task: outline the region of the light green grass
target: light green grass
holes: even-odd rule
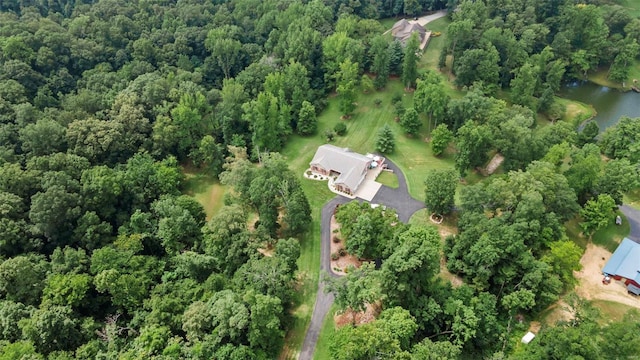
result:
[[[208,220],[216,214],[224,204],[223,199],[224,194],[226,191],[226,186],[221,185],[216,177],[205,173],[197,172],[191,169],[183,169],[186,179],[184,183],[183,193],[194,197],[203,207]]]
[[[601,325],[607,325],[611,323],[618,322],[622,321],[626,313],[631,310],[636,308],[627,305],[616,302],[604,300],[594,300],[590,302],[593,306],[599,310],[600,314],[598,321]]]
[[[630,68],[629,75],[625,83],[625,87],[621,86],[624,84],[620,83],[611,81],[608,77],[609,71],[609,66],[601,67],[595,71],[589,74],[588,79],[593,82],[599,85],[623,90],[627,91],[631,90],[631,86],[634,85],[633,81],[635,79],[640,81],[640,62],[636,58]],[[634,84],[637,86],[640,84]]]
[[[629,234],[630,230],[629,223],[621,212],[617,210],[616,215],[622,216],[623,220],[622,225],[615,225],[615,216],[611,218],[610,223],[605,227],[597,231],[592,237],[591,242],[596,245],[603,247],[609,251],[614,252],[621,240]],[[582,230],[579,224],[580,219],[576,217],[565,223],[566,233],[569,239],[573,241],[577,245],[583,249],[585,249],[589,241],[588,237],[582,234]]]
[[[637,0],[620,0],[616,1],[617,4],[623,6],[632,17],[640,17],[640,2]]]
[[[566,109],[565,113],[561,120],[569,122],[574,124],[577,126],[581,122],[585,120],[589,119],[595,116],[596,112],[592,105],[586,104],[578,101],[566,99],[565,98],[555,97],[556,101],[561,104],[565,105]]]
[[[623,200],[624,204],[626,204],[630,206],[640,210],[640,188],[639,188],[632,191],[631,191],[624,195]]]
[[[382,184],[392,188],[397,188],[399,185],[397,176],[393,173],[388,171],[382,171],[376,179],[376,181]]]
[[[400,81],[391,81],[383,91],[370,94],[360,94],[357,101],[358,105],[352,117],[348,120],[341,120],[336,97],[330,98],[327,108],[318,116],[318,134],[310,137],[292,136],[282,153],[288,160],[289,166],[295,174],[299,174],[301,183],[313,211],[313,223],[310,232],[301,240],[301,256],[298,262],[301,276],[301,283],[293,313],[293,323],[286,340],[286,345],[280,358],[285,359],[296,358],[308,326],[313,309],[319,276],[320,238],[320,211],[323,205],[335,195],[328,190],[326,182],[309,180],[302,177],[318,147],[327,142],[323,135],[325,130],[333,128],[337,122],[344,121],[347,125],[346,136],[334,138],[333,145],[347,147],[364,154],[375,151],[375,142],[378,129],[388,123],[395,133],[396,149],[393,154],[385,155],[397,164],[405,173],[412,196],[420,199],[424,190],[422,183],[427,172],[435,168],[453,168],[453,155],[440,159],[433,157],[428,144],[423,141],[426,135],[426,123],[420,135],[413,138],[406,137],[394,119],[394,108],[389,99],[396,93],[402,94],[404,106],[412,106],[412,94],[404,93]],[[376,97],[383,100],[379,107],[374,104]]]
[[[428,23],[426,26],[427,31],[432,31],[432,33],[438,32],[443,33],[439,36],[432,36],[429,41],[429,42],[424,50],[424,54],[421,59],[419,66],[424,69],[430,69],[437,70],[440,55],[445,43],[445,34],[447,27],[451,22],[447,16]]]
[[[592,238],[592,242],[597,245],[601,246],[613,253],[616,249],[623,238],[629,235],[630,231],[630,227],[629,223],[621,212],[617,210],[616,215],[621,216],[623,220],[621,225],[615,225],[615,217],[613,217],[607,226],[597,231]]]
[[[337,308],[335,305],[333,305],[324,321],[318,340],[316,344],[316,348],[313,359],[316,360],[327,360],[331,359],[329,351],[329,346],[332,335],[336,332],[336,329],[333,317],[332,315],[336,312]]]
[[[567,237],[571,240],[577,245],[584,250],[588,243],[588,239],[581,234],[582,230],[579,225],[577,217],[568,221],[564,224],[566,231]]]

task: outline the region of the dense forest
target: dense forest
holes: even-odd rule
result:
[[[364,303],[382,299],[384,310],[377,320],[365,326],[342,328],[331,349],[336,358],[368,359],[381,354],[400,359],[508,357],[513,314],[538,312],[571,287],[579,252],[564,234],[563,222],[601,203],[621,203],[623,193],[638,186],[640,119],[624,119],[597,139],[598,129],[590,124],[579,134],[573,124],[560,122],[535,130],[537,112],[557,121],[564,109],[553,98],[564,80],[584,78],[591,70],[607,66],[610,80],[624,84],[640,47],[640,20],[625,13],[614,1],[526,0],[479,1],[431,0],[352,0],[76,1],[37,1],[0,0],[0,359],[273,359],[280,353],[289,326],[301,241],[309,230],[312,211],[299,179],[279,153],[291,136],[317,135],[317,115],[326,107],[328,95],[337,91],[341,112],[347,117],[353,112],[356,87],[384,88],[390,77],[399,77],[407,89],[414,90],[414,109],[397,109],[407,133],[416,132],[416,116],[426,117],[435,126],[433,145],[444,149],[452,140],[456,147],[456,174],[439,178],[455,180],[486,161],[491,149],[503,153],[508,174],[467,188],[460,196],[459,235],[448,238],[443,250],[435,229],[395,223],[392,213],[349,204],[337,215],[352,239],[349,251],[384,261],[378,270],[365,265],[334,284],[337,306],[359,308]],[[384,36],[380,18],[417,15],[448,8],[451,21],[439,66],[455,75],[455,85],[469,91],[459,99],[448,98],[440,75],[419,69],[415,36],[404,47]],[[601,327],[588,316],[589,305],[575,300],[576,320],[544,334],[526,358],[563,358],[577,354],[558,345],[565,339],[579,344],[584,358],[602,358],[612,351],[626,357],[619,335],[639,322]],[[185,195],[183,166],[195,167],[234,189],[224,198],[224,207],[208,221],[200,203]],[[440,251],[446,253],[448,269],[464,278],[466,285],[455,288],[437,278]],[[355,284],[370,291],[350,295],[343,289]],[[508,100],[493,98],[502,89],[510,89]]]

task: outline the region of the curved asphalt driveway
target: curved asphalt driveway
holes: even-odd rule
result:
[[[619,208],[626,217],[629,222],[630,226],[630,233],[627,237],[637,243],[640,243],[640,211],[627,205],[621,205]]]
[[[425,207],[424,203],[412,198],[409,194],[405,176],[402,172],[394,163],[387,159],[386,163],[388,168],[393,170],[398,178],[399,188],[393,189],[383,185],[370,203],[381,204],[393,208],[397,211],[399,220],[406,223],[416,211]],[[298,360],[312,360],[323,321],[329,311],[334,300],[333,294],[324,292],[324,284],[320,279],[315,303],[310,324],[305,337]],[[330,264],[330,226],[331,218],[337,206],[351,201],[351,199],[338,195],[324,205],[321,212],[321,261],[320,265],[321,277],[323,272],[335,277]]]

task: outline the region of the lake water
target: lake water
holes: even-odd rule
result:
[[[604,131],[606,128],[616,124],[621,116],[640,117],[640,93],[636,93],[632,91],[626,92],[622,92],[618,90],[602,86],[589,82],[583,83],[572,83],[561,90],[560,96],[592,105],[598,113],[594,119],[600,127],[600,131]]]

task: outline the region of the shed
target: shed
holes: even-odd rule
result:
[[[535,334],[531,332],[527,332],[522,338],[521,341],[522,343],[527,344],[531,342],[535,337],[536,336]]]

